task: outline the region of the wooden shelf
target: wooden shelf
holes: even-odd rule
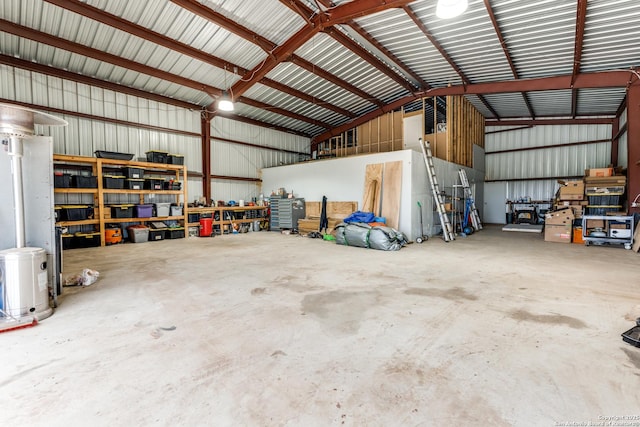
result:
[[[183,224],[187,224],[187,213],[185,208],[182,216],[177,216],[142,218],[104,218],[101,213],[105,212],[108,207],[105,202],[105,195],[121,194],[126,195],[138,195],[140,204],[149,203],[144,196],[159,195],[175,196],[175,201],[186,205],[187,197],[187,173],[185,165],[175,165],[145,162],[117,160],[112,159],[54,154],[53,159],[56,164],[63,165],[89,165],[98,182],[98,188],[57,188],[53,190],[57,194],[92,194],[96,219],[81,221],[67,221],[56,223],[61,226],[98,225],[101,236],[101,245],[105,247],[105,237],[104,232],[106,224],[119,223],[142,223],[155,221],[176,220]],[[164,173],[169,175],[174,179],[182,182],[182,190],[151,190],[109,189],[103,188],[103,168],[108,170],[121,166],[137,167],[151,173]]]
[[[217,212],[220,219],[216,221],[215,218],[212,222],[212,225],[222,227],[231,225],[233,223],[251,223],[257,221],[268,221],[268,217],[260,216],[261,217],[242,219],[230,219],[224,218],[223,212],[235,212],[258,211],[265,211],[270,208],[267,206],[244,206],[242,207],[239,206],[235,207],[209,207],[187,208],[187,215],[196,213],[199,214],[211,214],[213,218]],[[200,226],[199,222],[192,222],[187,224],[190,226]]]
[[[182,216],[170,216],[168,217],[162,217],[132,218],[105,218],[103,223],[118,223],[139,222],[151,222],[155,221],[178,220],[182,220],[185,218]]]
[[[95,188],[54,188],[54,192],[56,193],[75,194],[97,194],[99,189]]]
[[[64,221],[56,222],[56,226],[66,226],[64,227],[73,226],[90,225],[94,225],[99,224],[100,221],[97,219],[90,219],[88,220],[68,221]]]
[[[117,189],[103,189],[101,193],[108,194],[139,194],[146,195],[150,194],[167,195],[182,195],[184,191],[180,190],[139,190]]]

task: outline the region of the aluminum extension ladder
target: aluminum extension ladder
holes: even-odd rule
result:
[[[442,227],[444,242],[455,240],[455,234],[448,216],[447,216],[443,199],[442,194],[440,191],[433,163],[433,158],[428,140],[423,142],[422,138],[419,138],[419,143],[421,147],[430,184],[437,210]]]
[[[464,169],[459,169],[459,175],[460,179],[463,189],[465,198],[470,205],[470,210],[469,215],[471,219],[471,222],[476,231],[481,230],[483,227],[475,203],[469,184],[468,178]]]

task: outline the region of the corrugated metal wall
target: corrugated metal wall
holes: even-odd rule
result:
[[[555,177],[563,177],[582,176],[586,168],[606,167],[611,161],[611,141],[560,147],[553,146],[571,143],[611,139],[611,125],[563,125],[561,126],[536,126],[531,128],[511,130],[507,132],[489,133],[486,137],[486,180],[517,180],[508,183],[508,199],[513,200],[523,197],[530,197],[536,200],[550,199],[554,194],[558,186]],[[526,149],[528,150],[493,154],[492,152],[513,149]],[[487,132],[508,129],[508,127],[487,127]],[[553,177],[553,179],[536,180],[535,178]],[[545,147],[531,150],[530,147]]]
[[[262,168],[295,163],[301,160],[304,156],[297,154],[230,143],[215,138],[239,141],[286,150],[304,153],[309,153],[310,140],[307,138],[257,126],[246,124],[220,117],[215,117],[211,123],[211,175],[251,178],[260,178]],[[258,197],[261,192],[270,193],[271,189],[262,189],[260,182],[225,180],[227,179],[212,179],[212,192],[211,196],[213,200],[250,200]]]
[[[200,112],[178,107],[11,67],[0,65],[0,98],[145,125],[156,126],[200,135],[201,130]],[[142,160],[148,150],[161,150],[184,155],[187,168],[190,172],[202,173],[201,143],[199,137],[78,117],[68,114],[55,114],[70,122],[65,128],[42,128],[37,131],[54,137],[54,153],[93,156],[95,150],[104,150],[131,153]],[[216,137],[300,152],[309,152],[310,139],[299,136],[217,117],[212,122],[212,174],[248,178],[259,178],[261,168],[297,162],[301,157],[296,154],[245,146],[216,140]],[[214,198],[227,200],[250,199],[259,195],[261,191],[259,183],[212,179],[212,190]],[[190,201],[203,195],[201,179],[192,177],[189,181],[188,194]]]

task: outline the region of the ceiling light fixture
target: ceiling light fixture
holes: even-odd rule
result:
[[[436,8],[436,17],[443,19],[450,19],[458,16],[465,12],[468,6],[468,0],[438,0]]]
[[[227,94],[228,93],[224,90],[222,96],[218,99],[217,104],[217,109],[221,111],[234,111],[234,104]]]

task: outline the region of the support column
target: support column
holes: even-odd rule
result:
[[[203,195],[206,200],[206,204],[210,206],[211,200],[211,120],[212,118],[208,111],[202,111],[201,120],[201,138],[202,150],[201,148],[202,156],[202,181]]]
[[[631,208],[631,203],[640,192],[640,84],[637,80],[634,84],[630,85],[627,95],[627,138],[628,150],[627,185],[629,213],[640,213],[640,208]]]
[[[618,166],[619,142],[619,129],[620,117],[616,116],[612,123],[611,134],[611,157],[610,162],[614,168]]]

